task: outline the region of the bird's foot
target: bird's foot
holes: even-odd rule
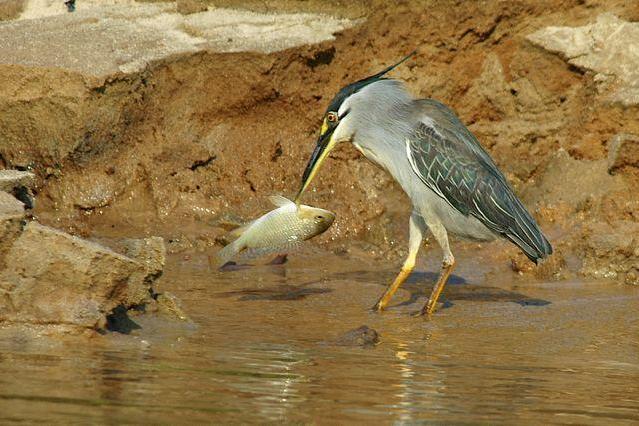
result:
[[[378,302],[369,310],[373,311],[371,312],[380,313],[384,311],[384,306],[381,305],[380,302]]]
[[[422,316],[426,316],[430,318],[435,311],[452,307],[453,303],[447,300],[440,302],[435,303],[431,306],[430,299],[424,306],[424,307],[412,315],[416,317]]]

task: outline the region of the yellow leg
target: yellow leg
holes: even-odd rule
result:
[[[431,315],[435,310],[438,299],[444,288],[451,273],[455,266],[455,262],[453,258],[452,261],[446,259],[443,263],[439,278],[432,291],[428,301],[424,306],[421,311],[421,315],[426,314]]]
[[[385,309],[388,304],[395,293],[399,288],[405,281],[409,276],[414,268],[414,265],[409,266],[405,263],[400,272],[395,279],[392,284],[388,287],[384,293],[375,305],[373,309],[381,312],[381,311]]]
[[[384,310],[395,293],[410,275],[414,268],[416,259],[423,237],[423,232],[424,228],[422,219],[414,213],[411,216],[409,224],[409,253],[404,263],[400,272],[392,283],[378,301],[373,308],[374,310],[379,311]]]
[[[426,222],[433,235],[442,249],[443,253],[443,257],[442,268],[438,279],[432,291],[429,299],[420,312],[420,315],[427,314],[431,314],[435,311],[438,300],[455,265],[455,260],[449,246],[447,231],[441,222],[437,220],[434,220],[430,222]]]

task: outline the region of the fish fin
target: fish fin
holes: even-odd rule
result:
[[[224,265],[228,262],[235,256],[239,253],[246,248],[243,241],[238,238],[221,249],[217,254],[218,263],[220,267]]]
[[[273,204],[277,207],[282,207],[290,205],[295,203],[287,198],[280,195],[273,195],[268,197],[272,204]]]

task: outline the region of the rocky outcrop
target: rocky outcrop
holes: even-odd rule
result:
[[[153,283],[162,273],[165,261],[165,251],[163,238],[129,239],[122,243],[124,255],[96,243],[87,241],[33,221],[27,221],[24,204],[5,191],[0,191],[0,324],[22,324],[61,327],[65,330],[82,329],[105,329],[108,317],[118,308],[122,313],[131,308],[141,309],[149,302],[155,306],[158,296],[153,287]],[[23,174],[0,172],[0,182],[5,189],[28,182]],[[176,307],[179,302],[169,298]],[[183,313],[177,318],[186,317]],[[15,177],[12,181],[7,176]]]
[[[17,18],[24,9],[24,4],[26,0],[4,0],[0,2],[0,21],[9,20]]]
[[[0,191],[4,191],[9,192],[13,191],[16,187],[30,187],[34,186],[35,176],[33,173],[25,171],[11,170],[0,170]]]
[[[80,328],[103,329],[106,325],[107,318],[117,306],[125,309],[142,307],[147,303],[153,303],[156,296],[152,286],[154,281],[161,274],[164,263],[164,241],[158,237],[140,240],[130,240],[126,243],[131,247],[127,257],[101,245],[78,238],[35,222],[29,222],[23,230],[16,230],[17,225],[10,228],[14,242],[3,254],[4,269],[0,273],[0,322],[42,325],[60,325]],[[4,220],[3,224],[12,223]]]
[[[612,223],[598,222],[586,224],[583,242],[584,257],[581,271],[584,275],[597,278],[606,278],[613,279],[630,284],[639,285],[639,223],[627,221],[616,221]]]
[[[101,246],[36,223],[30,222],[5,256],[5,270],[0,273],[0,283],[4,297],[4,305],[0,310],[0,321],[18,323],[71,325],[89,328],[103,328],[108,314],[117,306],[126,301],[130,279],[137,273],[144,270],[141,264]]]
[[[166,261],[166,250],[163,239],[159,237],[151,237],[143,239],[129,239],[124,241],[124,253],[129,257],[137,260],[142,267],[138,270],[130,277],[125,304],[127,306],[135,306],[142,305],[148,302],[149,298],[155,296],[152,286],[153,281],[161,275]]]
[[[608,158],[608,169],[610,173],[615,173],[626,167],[630,167],[639,168],[639,137],[635,135],[624,133],[614,135],[609,147]]]
[[[559,53],[571,64],[582,69],[592,71],[596,74],[594,78],[602,92],[611,92],[610,100],[620,102],[626,105],[634,105],[639,103],[639,51],[635,48],[639,43],[639,23],[625,21],[610,13],[606,13],[599,16],[593,24],[577,27],[547,27],[526,37],[533,43],[552,52]]]

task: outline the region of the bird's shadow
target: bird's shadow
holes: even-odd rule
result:
[[[384,287],[395,278],[395,271],[351,271],[332,274],[322,280],[314,280],[298,284],[280,284],[270,287],[249,288],[219,293],[215,297],[223,298],[230,297],[238,297],[238,301],[253,301],[257,300],[286,301],[300,300],[313,295],[325,294],[333,291],[332,289],[311,287],[315,284],[333,280],[344,280],[368,283],[374,283]],[[450,277],[442,295],[444,306],[451,306],[453,301],[502,302],[510,302],[525,306],[544,306],[552,303],[542,299],[533,298],[521,293],[493,286],[473,285],[463,278],[453,273]],[[410,298],[393,306],[396,307],[407,306],[429,297],[432,286],[438,278],[438,274],[434,272],[413,272],[402,288],[410,293]],[[285,279],[285,273],[278,268],[269,268],[270,272],[282,275]]]
[[[471,284],[465,279],[457,275],[451,274],[441,297],[445,305],[450,305],[450,301],[506,302],[512,302],[524,306],[544,306],[550,304],[550,301],[530,297],[521,293],[497,287]],[[409,305],[416,303],[419,299],[428,298],[432,287],[438,278],[438,273],[427,271],[413,272],[401,288],[409,292],[410,296],[408,300],[395,305],[396,307]],[[396,273],[392,271],[384,272],[374,271],[351,271],[334,274],[331,278],[370,283],[379,283],[384,286],[390,283],[395,277]]]

